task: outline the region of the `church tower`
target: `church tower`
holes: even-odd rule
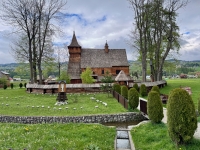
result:
[[[70,77],[71,81],[69,82],[74,83],[81,83],[80,75],[81,71],[80,65],[81,59],[81,47],[78,43],[76,37],[75,32],[73,32],[73,36],[71,42],[72,43],[68,46],[69,54],[69,58],[68,69],[68,73]]]

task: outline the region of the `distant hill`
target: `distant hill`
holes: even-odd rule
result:
[[[177,60],[173,59],[169,59],[165,61],[167,61],[176,62],[174,61],[185,62],[200,62],[200,60],[194,60],[190,61],[184,60]]]
[[[10,63],[8,64],[0,64],[0,70],[5,70],[10,69],[8,70],[12,69],[17,68],[15,67],[19,66],[19,63]]]

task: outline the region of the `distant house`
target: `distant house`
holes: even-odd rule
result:
[[[20,78],[13,78],[13,81],[22,81],[22,79]]]
[[[4,78],[3,77],[7,78],[7,80],[9,80],[9,76],[10,74],[4,71],[0,71],[0,78]]]
[[[68,47],[69,51],[69,55],[68,73],[70,77],[71,81],[69,82],[74,83],[82,83],[80,75],[87,67],[91,68],[93,72],[93,78],[97,81],[95,82],[100,82],[106,73],[107,72],[111,73],[112,77],[113,75],[113,80],[119,74],[122,69],[129,79],[130,80],[132,80],[129,74],[129,64],[127,60],[126,50],[124,49],[110,49],[106,41],[106,43],[104,49],[97,49],[83,48],[79,45],[74,32],[71,43]]]

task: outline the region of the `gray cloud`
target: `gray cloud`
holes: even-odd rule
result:
[[[124,0],[103,0],[99,1],[95,0],[68,0],[68,4],[63,11],[65,18],[62,22],[57,25],[62,29],[63,33],[53,38],[53,42],[56,44],[63,45],[61,43],[70,44],[73,33],[75,30],[78,41],[83,47],[90,48],[102,48],[107,40],[110,48],[121,48],[127,50],[127,55],[128,59],[136,59],[134,52],[134,49],[130,47],[127,43],[128,35],[133,27],[132,22],[133,24],[134,19],[132,10],[129,7],[128,1]],[[180,42],[181,46],[179,59],[191,60],[195,59],[200,58],[200,53],[198,52],[200,45],[199,46],[200,32],[199,26],[200,18],[200,9],[198,8],[200,5],[200,0],[191,0],[189,4],[185,7],[179,10],[179,15],[177,19],[180,30],[181,35]],[[1,32],[9,29],[10,27],[4,24],[0,24],[0,63],[14,62],[14,60],[10,54],[10,46],[11,40],[5,36],[1,37]]]

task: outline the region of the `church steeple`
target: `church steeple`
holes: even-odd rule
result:
[[[109,51],[109,47],[107,43],[107,42],[106,40],[105,47],[105,52],[108,53]]]
[[[68,48],[73,47],[77,47],[81,48],[81,47],[78,43],[76,37],[75,32],[74,30],[72,40],[70,46],[69,44]]]

